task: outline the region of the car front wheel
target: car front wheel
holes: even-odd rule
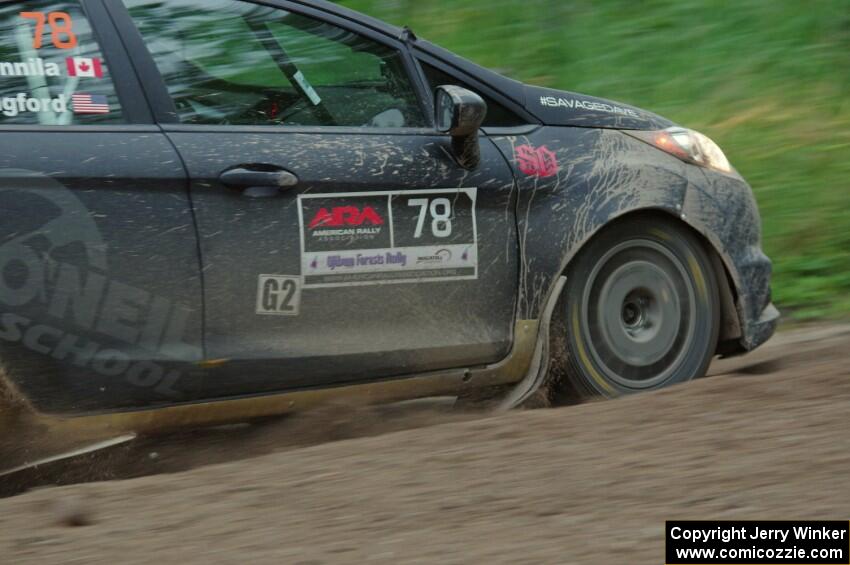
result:
[[[554,353],[564,355],[562,384],[569,395],[581,397],[600,396],[615,397],[631,393],[656,389],[704,376],[716,350],[720,324],[718,283],[708,255],[701,241],[686,228],[656,216],[623,220],[607,228],[592,240],[571,264],[558,314],[562,350]]]

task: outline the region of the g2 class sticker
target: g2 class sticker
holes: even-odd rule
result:
[[[478,256],[476,214],[477,188],[456,188],[419,191],[369,192],[328,195],[299,195],[299,221],[301,237],[301,259],[304,288],[311,288],[478,279]]]
[[[301,294],[301,277],[282,275],[260,275],[258,282],[256,313],[260,315],[293,316],[299,315]]]

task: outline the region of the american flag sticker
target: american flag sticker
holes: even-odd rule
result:
[[[72,95],[72,108],[74,113],[79,114],[105,114],[110,112],[109,104],[106,96],[102,95],[96,95],[80,93]]]

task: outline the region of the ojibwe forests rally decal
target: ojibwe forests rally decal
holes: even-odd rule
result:
[[[301,237],[301,266],[305,289],[310,288],[478,279],[478,257],[476,215],[477,188],[456,188],[421,191],[369,192],[328,195],[299,195],[299,217]]]

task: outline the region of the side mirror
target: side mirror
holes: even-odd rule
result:
[[[436,90],[435,98],[436,106],[436,125],[439,132],[452,135],[452,151],[458,163],[466,169],[474,169],[480,164],[480,147],[478,137],[479,130],[486,116],[487,110],[486,104],[480,96],[464,88],[456,86],[439,86]]]

